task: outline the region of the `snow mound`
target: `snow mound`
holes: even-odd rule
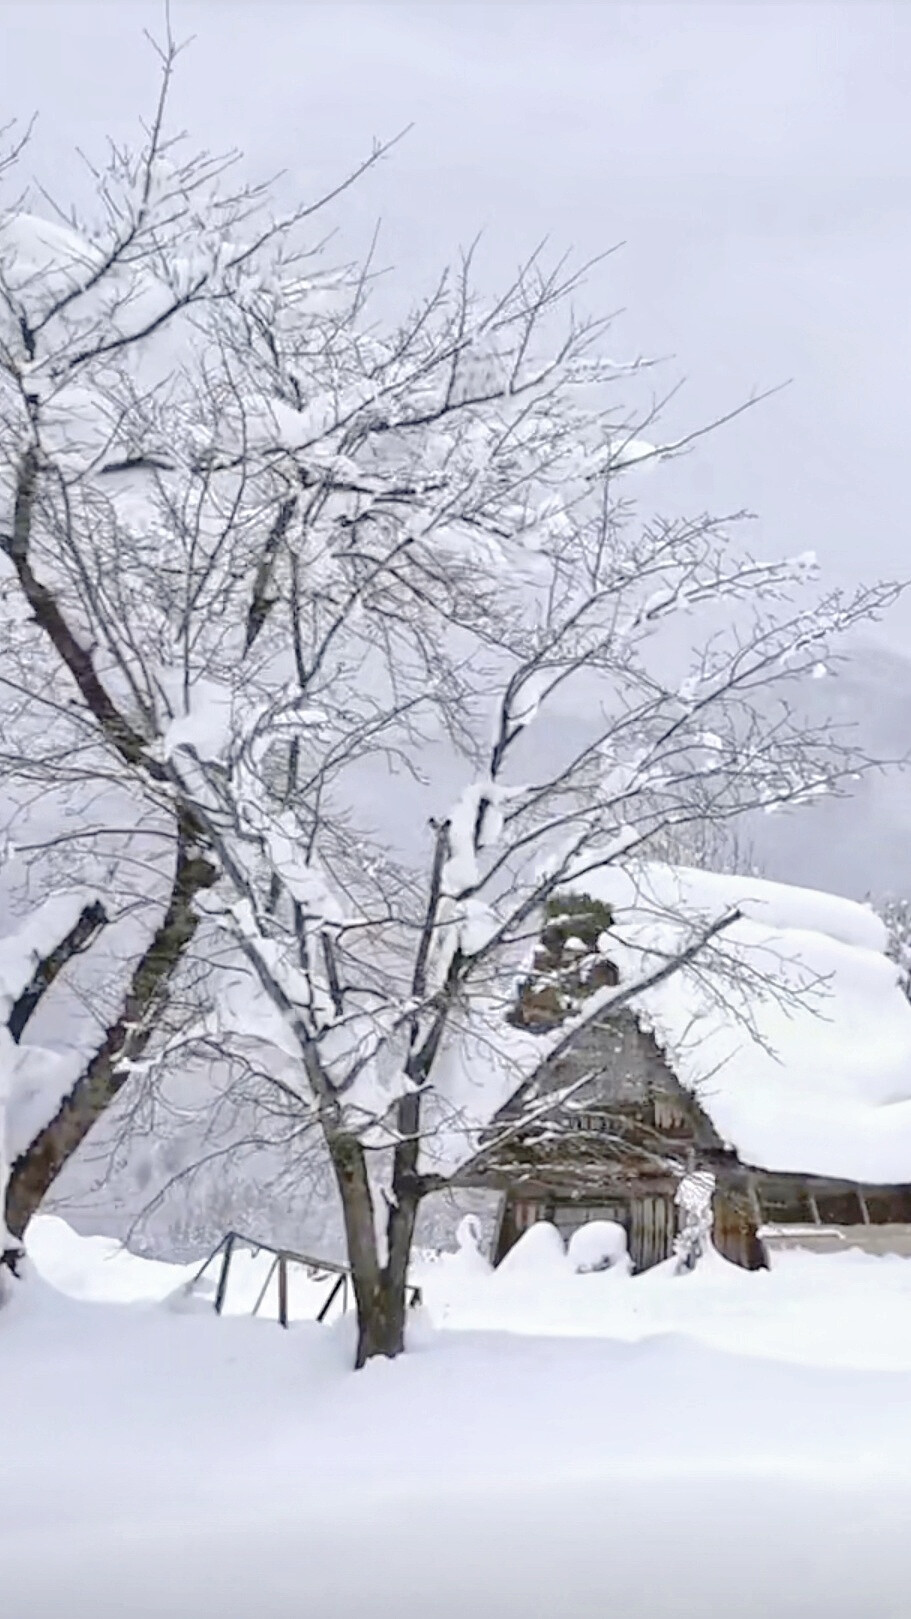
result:
[[[632,1266],[628,1251],[626,1231],[622,1225],[613,1221],[591,1221],[578,1228],[571,1236],[567,1252],[567,1257],[571,1270],[578,1274],[587,1274],[610,1270],[623,1274],[630,1274]]]
[[[480,1219],[475,1214],[467,1214],[461,1221],[456,1233],[457,1251],[455,1255],[446,1255],[448,1263],[458,1265],[462,1274],[469,1276],[484,1276],[492,1274],[493,1266],[483,1251],[483,1231]]]
[[[69,227],[34,215],[19,213],[0,216],[0,259],[10,290],[18,294],[38,288],[49,302],[64,296],[85,283],[97,268],[101,257],[97,248],[84,237]]]
[[[33,1217],[27,1230],[26,1245],[29,1258],[43,1280],[59,1292],[77,1300],[114,1303],[152,1303],[162,1301],[193,1276],[199,1266],[184,1266],[146,1259],[131,1253],[123,1244],[112,1238],[80,1235],[62,1218],[50,1214]]]
[[[509,1250],[497,1268],[495,1275],[498,1280],[505,1278],[538,1278],[545,1281],[564,1272],[566,1261],[566,1250],[562,1236],[554,1225],[546,1221],[540,1221],[530,1227]]]

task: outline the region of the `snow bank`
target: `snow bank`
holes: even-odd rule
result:
[[[113,1238],[78,1235],[61,1217],[40,1214],[29,1223],[26,1240],[28,1255],[42,1280],[71,1299],[101,1303],[140,1304],[168,1304],[173,1310],[213,1311],[221,1260],[216,1258],[199,1283],[194,1283],[205,1256],[191,1264],[173,1264],[139,1257]],[[278,1320],[278,1277],[272,1271],[274,1255],[270,1251],[236,1247],[232,1258],[223,1309],[225,1315],[250,1316],[259,1302],[259,1316],[268,1322]],[[337,1279],[333,1273],[312,1274],[296,1264],[288,1269],[288,1306],[292,1320],[313,1321],[328,1299]],[[329,1311],[333,1321],[342,1311],[339,1299]]]
[[[751,1273],[729,1264],[712,1248],[690,1275],[678,1276],[673,1261],[632,1277],[625,1261],[625,1234],[610,1222],[593,1222],[574,1234],[567,1250],[555,1228],[542,1223],[530,1229],[495,1271],[479,1252],[474,1234],[464,1229],[457,1253],[416,1256],[411,1279],[420,1286],[428,1314],[438,1328],[559,1337],[597,1337],[634,1341],[675,1333],[720,1350],[816,1365],[911,1371],[911,1261],[892,1256],[874,1257],[855,1251],[823,1255],[792,1250],[774,1255],[772,1272]],[[30,1225],[26,1244],[40,1282],[80,1303],[180,1307],[181,1292],[199,1269],[140,1258],[108,1238],[79,1236],[57,1216],[38,1216]],[[269,1256],[238,1252],[224,1309],[227,1316],[249,1317],[268,1274]],[[329,1284],[290,1271],[289,1314],[295,1322],[312,1322],[326,1298]],[[216,1267],[195,1296],[199,1314],[212,1315]],[[264,1327],[276,1332],[277,1302],[274,1283],[259,1312]],[[609,1250],[612,1264],[604,1271],[579,1269]],[[341,1311],[341,1301],[331,1313],[334,1324]]]
[[[592,1241],[585,1226],[575,1234],[568,1255],[551,1240],[526,1247],[523,1263],[504,1263],[487,1275],[464,1266],[460,1255],[447,1255],[417,1271],[427,1312],[440,1328],[556,1338],[588,1337],[640,1342],[676,1335],[732,1355],[750,1355],[809,1366],[911,1372],[911,1261],[895,1256],[875,1257],[856,1251],[825,1255],[796,1251],[775,1254],[771,1272],[748,1272],[729,1263],[711,1247],[691,1273],[679,1274],[674,1259],[632,1277],[620,1251],[607,1270],[580,1272],[576,1241]]]
[[[427,1262],[419,1272],[430,1316],[451,1330],[418,1334],[406,1358],[351,1374],[352,1322],[282,1332],[270,1323],[85,1302],[113,1294],[110,1276],[121,1267],[124,1293],[148,1302],[182,1270],[137,1259],[103,1239],[77,1237],[60,1220],[41,1216],[30,1231],[31,1256],[81,1297],[67,1298],[34,1278],[0,1315],[0,1365],[7,1389],[0,1474],[0,1564],[6,1605],[50,1619],[71,1619],[75,1607],[100,1619],[244,1619],[252,1612],[288,1619],[309,1611],[346,1619],[397,1613],[403,1589],[413,1610],[436,1619],[518,1619],[563,1612],[575,1619],[673,1619],[724,1612],[746,1619],[903,1619],[907,1604],[907,1498],[911,1483],[911,1262],[858,1255],[779,1255],[772,1273],[745,1273],[712,1254],[684,1278],[669,1264],[632,1279],[616,1270],[578,1275],[556,1233],[524,1240],[526,1264],[491,1272],[477,1256],[476,1230],[464,1225],[458,1253]]]
[[[196,1273],[198,1266],[183,1266],[150,1260],[134,1255],[121,1243],[108,1237],[79,1235],[62,1218],[52,1215],[40,1215],[33,1218],[27,1229],[26,1244],[28,1255],[41,1278],[60,1293],[77,1300],[113,1303],[153,1303],[164,1299]]]

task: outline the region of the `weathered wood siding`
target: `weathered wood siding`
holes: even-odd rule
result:
[[[748,1270],[767,1269],[768,1262],[765,1250],[758,1236],[756,1217],[743,1197],[733,1195],[723,1188],[717,1188],[714,1200],[713,1243],[725,1259]]]
[[[635,1270],[642,1271],[670,1257],[677,1228],[675,1206],[671,1195],[653,1194],[626,1200],[606,1197],[584,1202],[574,1199],[532,1197],[520,1194],[507,1194],[498,1236],[495,1263],[499,1262],[530,1226],[541,1220],[547,1220],[556,1226],[566,1242],[583,1225],[594,1220],[614,1220],[626,1229],[630,1256]]]
[[[656,1094],[665,1098],[668,1111],[678,1117],[681,1127],[691,1123],[685,1097],[657,1045],[629,1013],[619,1013],[609,1020],[594,1019],[580,1028],[570,1048],[557,1061],[544,1063],[535,1082],[535,1094],[545,1095],[548,1091],[578,1082],[587,1073],[594,1073],[592,1083],[581,1092],[586,1102],[606,1104],[613,1108],[647,1108],[651,1113]]]
[[[676,1210],[671,1197],[646,1196],[632,1200],[630,1207],[628,1238],[630,1257],[637,1272],[650,1268],[670,1257],[676,1232]]]
[[[654,1040],[627,1011],[612,1018],[585,1024],[558,1060],[543,1063],[534,1080],[520,1090],[495,1121],[497,1129],[534,1101],[592,1075],[573,1095],[571,1104],[548,1116],[546,1130],[530,1125],[527,1134],[515,1135],[499,1154],[479,1160],[476,1184],[506,1193],[495,1258],[501,1258],[530,1224],[543,1218],[555,1222],[566,1239],[589,1218],[614,1218],[625,1226],[634,1269],[643,1271],[671,1256],[677,1225],[674,1195],[680,1174],[690,1167],[709,1168],[716,1177],[713,1238],[723,1257],[749,1270],[768,1265],[767,1251],[757,1232],[763,1226],[868,1230],[870,1251],[879,1251],[886,1239],[872,1236],[873,1228],[890,1226],[889,1243],[904,1226],[911,1250],[911,1186],[867,1187],[817,1176],[773,1173],[741,1164],[734,1150],[722,1143],[697,1098],[683,1090]]]

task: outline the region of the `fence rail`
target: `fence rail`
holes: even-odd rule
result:
[[[289,1266],[302,1267],[313,1281],[325,1280],[331,1285],[315,1319],[320,1324],[325,1322],[333,1304],[341,1296],[341,1313],[347,1313],[353,1302],[353,1282],[350,1267],[285,1248],[278,1247],[236,1231],[229,1231],[220,1241],[188,1284],[187,1291],[191,1293],[220,1256],[221,1261],[214,1301],[215,1314],[221,1315],[224,1310],[234,1255],[240,1248],[248,1251],[255,1257],[260,1253],[272,1254],[272,1260],[251,1312],[251,1317],[258,1315],[273,1279],[277,1275],[279,1324],[286,1329],[290,1325],[288,1280]],[[408,1290],[407,1304],[409,1308],[416,1308],[421,1302],[420,1287],[412,1286]]]

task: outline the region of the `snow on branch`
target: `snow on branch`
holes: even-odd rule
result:
[[[4,1209],[12,1160],[22,1145],[10,1127],[25,1098],[32,1113],[43,1104],[52,1113],[58,1101],[58,1086],[68,1083],[67,1062],[37,1048],[20,1049],[20,1043],[28,1022],[47,991],[72,960],[89,947],[106,924],[107,914],[99,901],[76,893],[54,895],[31,912],[13,931],[0,938],[0,1247],[4,1256],[15,1246],[8,1237]]]
[[[73,958],[88,949],[108,920],[104,906],[98,899],[84,905],[69,932],[35,964],[30,978],[11,1006],[7,1020],[7,1026],[11,1039],[18,1044],[29,1020],[34,1013],[41,999],[61,972]],[[16,937],[22,943],[21,934]]]

